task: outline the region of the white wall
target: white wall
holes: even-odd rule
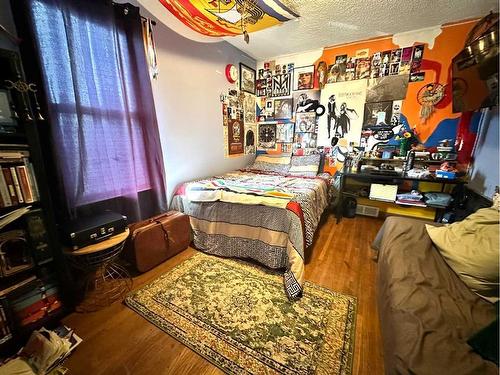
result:
[[[255,61],[227,42],[213,43],[198,43],[180,36],[158,21],[155,31],[159,68],[159,78],[152,83],[166,170],[168,198],[169,202],[177,184],[197,178],[210,176],[243,167],[251,163],[253,156],[244,156],[232,158],[224,158],[224,147],[222,109],[220,94],[231,86],[225,78],[225,67],[229,62],[239,67],[239,61],[255,68]],[[141,14],[147,14],[142,9]]]

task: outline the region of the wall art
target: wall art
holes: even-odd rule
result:
[[[308,112],[315,112],[317,116],[322,116],[325,112],[325,108],[320,102],[320,90],[306,90],[308,91],[295,92],[293,95],[293,102],[295,107],[294,109],[295,113]]]
[[[271,96],[275,97],[288,96],[290,95],[291,75],[290,73],[287,73],[283,74],[273,75],[271,79],[272,79],[272,94]]]
[[[356,70],[356,79],[365,79],[370,77],[371,62],[371,58],[369,57],[365,57],[367,58],[361,58],[357,59]]]
[[[368,88],[366,102],[372,103],[373,102],[381,102],[386,101],[401,100],[405,98],[407,93],[409,76],[407,75],[396,75],[394,76],[383,76],[378,78],[368,79]]]
[[[255,94],[256,92],[256,71],[253,69],[242,63],[240,63],[240,90],[241,90],[248,93]]]
[[[288,123],[278,123],[277,126],[277,132],[276,141],[279,143],[293,143],[295,123],[291,122],[286,122]]]
[[[251,94],[245,93],[244,96],[243,103],[244,121],[245,125],[248,124],[252,124],[256,122],[256,98],[255,96]]]
[[[322,61],[318,63],[318,65],[316,71],[318,83],[320,89],[324,88],[324,86],[327,82],[328,67],[326,63],[327,62]]]
[[[291,98],[282,98],[278,99],[274,99],[274,118],[277,119],[288,119],[292,118],[293,106],[293,99]]]
[[[333,84],[327,84],[321,92],[321,104],[325,106],[327,113],[319,119],[318,140],[319,146],[331,146],[332,140],[335,142],[344,137],[348,142],[359,143],[363,121],[364,107],[367,90],[367,80],[356,80],[354,81],[340,82]]]
[[[313,133],[311,132],[317,133],[316,114],[313,112],[304,112],[302,113],[297,113],[296,116],[296,131],[299,132],[306,132]]]
[[[309,66],[299,67],[294,68],[294,75],[293,80],[294,78],[293,91],[312,89],[314,88],[315,67],[313,64]]]
[[[276,150],[277,144],[276,139],[277,123],[271,124],[258,124],[258,148],[264,150]]]
[[[244,153],[244,126],[242,121],[238,119],[229,119],[227,128],[228,132],[227,143],[228,141],[228,155],[238,155]]]
[[[363,125],[363,129],[370,128],[377,126],[383,125],[387,125],[391,124],[393,103],[392,101],[385,101],[387,102],[367,103],[365,104]]]
[[[251,125],[245,125],[245,154],[255,154],[256,152],[257,138],[257,126],[258,125],[255,124]]]

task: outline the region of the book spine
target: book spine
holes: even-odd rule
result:
[[[33,197],[34,201],[39,201],[40,197],[39,195],[39,191],[33,165],[31,162],[28,162],[27,165],[28,179],[33,193]]]
[[[24,199],[22,193],[18,177],[16,172],[16,168],[14,167],[10,167],[10,171],[12,176],[13,182],[15,189],[15,190],[19,203],[24,203]]]
[[[12,206],[12,202],[10,196],[10,195],[7,184],[4,177],[3,173],[0,173],[0,193],[3,203],[3,207],[8,207]]]
[[[2,173],[4,176],[8,189],[12,203],[12,205],[17,205],[19,202],[16,193],[11,173],[9,168],[2,168]]]
[[[16,169],[17,174],[19,178],[19,181],[21,189],[24,199],[25,203],[33,203],[34,201],[33,197],[33,193],[28,181],[27,170],[26,166],[22,165],[24,166],[17,166]]]

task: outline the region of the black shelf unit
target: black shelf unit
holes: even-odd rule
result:
[[[12,337],[1,341],[2,328],[0,326],[0,357],[10,356],[23,345],[33,330],[44,326],[49,328],[58,325],[61,318],[71,310],[71,278],[58,241],[53,201],[50,189],[55,184],[49,176],[51,164],[47,164],[46,147],[39,129],[48,129],[48,124],[41,112],[33,91],[23,91],[29,83],[25,75],[22,58],[18,51],[0,49],[0,89],[9,91],[9,98],[11,105],[11,116],[17,125],[9,128],[8,134],[0,126],[0,151],[11,150],[24,150],[29,152],[29,161],[32,165],[38,191],[39,199],[32,203],[23,203],[8,207],[0,207],[0,217],[19,208],[31,206],[29,215],[35,211],[38,215],[37,225],[41,223],[44,233],[43,241],[47,245],[45,249],[47,257],[43,260],[37,259],[38,250],[35,245],[23,216],[0,230],[0,235],[5,231],[18,226],[25,231],[27,244],[33,259],[33,266],[9,275],[0,276],[0,304],[3,305]],[[43,302],[49,303],[52,299],[49,294],[42,294],[47,285],[57,285],[58,302],[53,305],[59,307],[52,312],[38,316],[32,315],[33,322],[22,324],[13,316],[11,300],[22,298],[22,293],[41,293]],[[20,85],[12,87],[12,83],[6,84],[6,79]]]

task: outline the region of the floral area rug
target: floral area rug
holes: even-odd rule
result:
[[[226,372],[232,374],[351,374],[356,308],[356,299],[306,282],[303,296],[299,301],[291,302],[287,299],[283,285],[282,276],[266,269],[236,260],[218,258],[200,253],[185,261],[175,268],[141,289],[130,294],[126,299],[126,304],[148,320]]]

